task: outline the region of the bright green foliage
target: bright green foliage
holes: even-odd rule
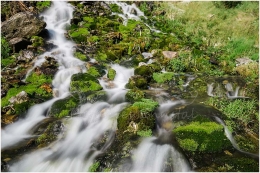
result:
[[[72,30],[69,34],[71,38],[75,41],[79,43],[82,42],[87,41],[87,36],[88,38],[89,33],[88,29],[84,28],[77,28],[79,29]]]
[[[101,77],[101,75],[97,69],[98,68],[92,67],[91,66],[88,70],[88,73],[93,76],[96,77]]]
[[[2,35],[1,38],[1,60],[5,59],[9,57],[9,53],[11,49],[8,43],[4,37]]]
[[[173,79],[174,73],[172,72],[167,72],[165,73],[153,73],[153,79],[158,83],[165,83],[171,81]]]
[[[96,172],[99,166],[100,166],[100,162],[96,162],[92,164],[89,168],[88,172]]]
[[[74,55],[74,56],[83,61],[86,61],[87,60],[87,56],[79,52],[75,52]]]
[[[105,53],[99,52],[98,53],[95,58],[97,61],[106,62],[107,60],[107,55]]]
[[[78,73],[80,74],[75,74],[73,75],[71,80],[70,87],[71,92],[81,92],[94,91],[98,91],[102,89],[102,87],[99,83],[99,82],[96,78],[96,77],[90,74],[86,73]]]
[[[36,4],[36,8],[40,11],[42,11],[47,8],[50,7],[51,3],[51,1],[44,0],[46,1],[38,1]]]
[[[34,44],[31,45],[35,48],[40,47],[38,46],[43,46],[44,45],[44,41],[42,37],[36,36],[32,36],[30,41]]]
[[[153,130],[149,129],[145,131],[144,130],[138,131],[137,134],[138,135],[142,137],[148,137],[152,136],[152,131]]]
[[[214,122],[193,122],[185,126],[181,126],[173,130],[180,145],[184,150],[192,152],[218,152],[224,149],[230,145],[229,141],[225,135],[223,126],[218,124]]]
[[[88,41],[92,43],[94,43],[100,41],[100,38],[97,36],[90,36],[92,37],[88,37]]]
[[[141,90],[136,89],[132,89],[127,92],[125,98],[126,96],[126,101],[128,101],[132,103],[136,102],[134,101],[140,101],[143,97],[144,99],[145,93]]]
[[[158,102],[156,102],[150,99],[143,99],[145,98],[141,99],[140,101],[134,103],[133,106],[135,106],[139,108],[139,110],[143,113],[147,113],[152,112],[156,109],[155,108],[159,106]]]
[[[38,75],[35,73],[33,73],[26,79],[27,85],[22,85],[17,88],[10,88],[8,91],[6,96],[2,98],[1,103],[1,107],[6,106],[9,104],[9,101],[8,101],[11,97],[16,95],[22,91],[24,91],[28,94],[33,95],[35,94],[36,96],[41,98],[43,99],[47,99],[51,97],[53,95],[42,88],[41,89],[41,85],[51,83],[51,79],[52,80],[50,76],[42,75],[44,74]]]
[[[113,69],[111,67],[108,71],[107,77],[111,80],[115,80],[114,79],[116,75],[116,71]]]
[[[10,57],[3,59],[1,59],[1,68],[7,67],[8,66],[12,64],[16,61],[15,57],[11,56]]]

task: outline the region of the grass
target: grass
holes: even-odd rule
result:
[[[258,59],[258,49],[259,41],[258,30],[259,26],[258,17],[259,2],[247,2],[245,1],[236,7],[227,9],[222,5],[218,6],[212,2],[191,2],[187,3],[183,2],[165,2],[161,3],[161,6],[166,12],[165,16],[169,24],[176,28],[177,27],[184,29],[184,35],[187,35],[190,41],[195,43],[200,46],[202,45],[215,48],[223,51],[230,56],[224,56],[221,58],[227,58],[231,60],[241,56],[247,56],[254,60]]]

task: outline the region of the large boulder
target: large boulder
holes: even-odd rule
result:
[[[18,48],[17,44],[24,45],[21,47],[25,48],[30,43],[29,40],[31,37],[37,35],[43,31],[46,26],[46,23],[42,20],[32,13],[28,12],[21,12],[14,15],[6,21],[1,24],[1,28],[2,34],[9,42],[9,44],[15,46],[13,47],[16,51],[20,51],[16,49],[21,49],[23,48]]]
[[[40,19],[32,13],[28,12],[22,12],[16,14],[6,21],[1,24],[1,29],[2,33],[8,41],[9,40],[10,40],[17,37],[23,38],[27,38],[28,39],[32,36],[37,35],[46,27],[46,23],[42,20]]]

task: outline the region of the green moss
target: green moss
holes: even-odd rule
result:
[[[70,88],[71,92],[81,92],[94,91],[98,91],[102,89],[102,87],[99,83],[99,82],[96,78],[96,77],[91,75],[87,73],[81,73],[77,74],[74,74],[71,79]]]
[[[155,118],[153,114],[155,109],[158,105],[158,103],[148,99],[143,99],[139,102],[137,102],[131,106],[124,109],[120,114],[118,118],[118,134],[119,138],[129,139],[128,138],[132,136],[130,135],[135,135],[139,130],[139,134],[147,134],[149,133],[148,129],[152,130],[154,128],[155,124]],[[125,134],[129,134],[126,137]]]
[[[43,46],[44,45],[44,41],[42,37],[36,36],[32,36],[30,40],[32,42],[32,46],[35,48],[40,47],[38,46]]]
[[[100,52],[99,51],[95,57],[96,60],[102,62],[107,62],[107,55],[104,53]]]
[[[1,59],[1,68],[4,68],[9,66],[10,65],[11,65],[16,62],[16,59],[12,57],[14,56],[10,56],[10,57],[3,59]]]
[[[173,79],[174,73],[172,72],[167,72],[165,73],[153,73],[153,79],[158,83],[165,83],[171,81]]]
[[[36,4],[36,8],[41,12],[45,9],[51,6],[51,1],[44,0],[46,1],[38,1]]]
[[[118,13],[122,13],[122,12],[119,6],[115,4],[109,4],[110,8],[111,8],[112,12]]]
[[[129,80],[127,84],[126,85],[127,88],[132,89],[139,89],[137,88],[142,89],[147,89],[148,87],[148,83],[146,79],[144,77],[140,76],[132,76]]]
[[[89,168],[88,172],[96,172],[99,166],[100,166],[100,162],[96,162],[92,164]]]
[[[141,136],[142,137],[148,137],[152,136],[152,131],[150,128],[149,130],[143,131],[137,131],[137,135]]]
[[[214,122],[193,122],[185,126],[181,126],[173,130],[180,145],[184,150],[191,152],[220,152],[221,150],[226,148],[231,145],[224,133],[224,129],[223,126],[218,124]]]
[[[135,89],[131,89],[133,90],[130,90],[127,92],[125,98],[126,96],[126,101],[133,103],[136,101],[140,101],[143,97],[144,98],[145,95],[143,91],[141,90]]]
[[[74,55],[75,57],[83,61],[86,61],[87,60],[87,56],[79,52],[75,52]]]
[[[66,116],[69,116],[71,112],[77,108],[79,101],[79,99],[77,97],[73,96],[67,96],[69,97],[59,100],[57,100],[52,106],[49,113],[49,116],[58,118],[62,118]]]
[[[142,66],[135,68],[134,73],[136,75],[146,76],[150,76],[152,73],[152,72],[151,68],[147,65],[142,65]]]
[[[4,58],[5,59],[9,57],[9,54],[11,49],[6,39],[1,35],[1,63],[4,63],[2,62]]]
[[[153,112],[156,108],[157,107],[159,106],[158,102],[156,102],[150,99],[143,99],[145,98],[141,99],[140,101],[134,103],[133,106],[135,106],[139,108],[139,109],[142,113],[146,113]]]
[[[86,42],[87,41],[87,37],[89,34],[89,33],[88,29],[84,28],[77,28],[79,29],[71,30],[69,34],[72,39],[76,42],[78,43],[82,42]]]
[[[98,68],[92,67],[91,66],[88,70],[88,73],[93,76],[96,77],[101,77],[102,76],[97,69]]]
[[[111,80],[115,80],[114,79],[116,75],[116,71],[113,69],[111,67],[108,71],[107,77]]]

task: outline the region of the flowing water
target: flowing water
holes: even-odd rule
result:
[[[116,69],[116,75],[113,82],[107,80],[107,74],[98,80],[108,95],[108,101],[101,101],[93,103],[86,103],[78,106],[75,116],[63,119],[64,129],[64,133],[60,135],[56,141],[47,147],[33,151],[24,155],[10,166],[9,171],[36,172],[77,172],[88,171],[98,156],[107,151],[113,144],[115,135],[117,128],[117,118],[120,112],[129,104],[125,100],[126,91],[125,86],[130,77],[134,75],[134,69],[126,68],[117,64],[111,64],[111,68]],[[54,98],[43,103],[34,106],[30,108],[25,118],[3,128],[2,132],[1,149],[6,149],[11,147],[26,139],[33,137],[30,130],[40,122],[47,118],[45,114],[54,102],[69,95],[70,78],[74,74],[82,72],[86,72],[85,63],[73,57],[73,53],[75,44],[64,37],[65,29],[69,24],[72,17],[73,10],[72,6],[65,2],[53,1],[51,7],[42,14],[47,24],[46,28],[50,33],[51,37],[50,41],[58,47],[45,53],[39,57],[34,66],[27,74],[28,77],[32,70],[37,66],[44,62],[44,57],[49,56],[54,57],[59,63],[59,69],[52,82],[53,88],[56,93]],[[173,126],[172,121],[176,115],[171,110],[177,106],[188,104],[185,100],[168,101],[162,100],[156,112],[156,121],[157,123],[156,136],[144,138],[137,147],[132,151],[130,167],[122,170],[125,171],[159,172],[164,171],[191,171],[191,165],[185,156],[179,148],[172,135]],[[124,24],[126,24],[128,19],[140,20],[141,16],[145,18],[144,14],[134,5],[127,5],[126,3],[114,2],[122,7],[124,14],[116,14],[124,18]],[[221,119],[216,120],[225,127],[225,132],[232,143],[234,147],[238,148],[232,136]],[[169,95],[157,88],[150,88],[150,90],[156,92],[160,91],[157,97]],[[187,82],[182,86],[187,87],[195,77],[191,75],[187,77]],[[208,95],[213,97],[213,84],[208,84]],[[233,91],[232,86],[226,85],[227,91]],[[239,87],[232,96],[238,96]],[[135,10],[135,14],[131,13]]]

